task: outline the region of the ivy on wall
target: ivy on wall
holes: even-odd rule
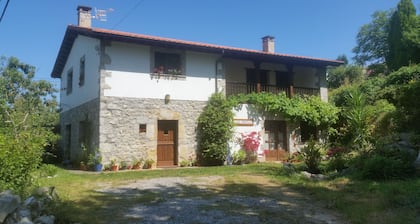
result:
[[[232,107],[238,106],[241,104],[253,104],[262,114],[266,114],[274,116],[278,116],[281,115],[287,119],[297,122],[301,121],[306,122],[312,126],[321,127],[327,127],[337,122],[339,109],[330,103],[322,101],[318,96],[295,96],[291,98],[287,97],[285,93],[277,94],[263,92],[261,93],[241,94],[229,97],[229,101]]]

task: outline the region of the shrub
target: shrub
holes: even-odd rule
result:
[[[327,166],[327,170],[332,171],[336,170],[337,171],[339,172],[343,170],[348,167],[348,161],[346,157],[347,150],[345,149],[347,148],[339,147],[333,147],[335,148],[330,148],[327,152],[327,157],[329,161],[328,162]]]
[[[11,189],[17,194],[24,195],[28,193],[33,183],[33,178],[31,174],[36,170],[40,163],[43,150],[42,146],[32,139],[27,138],[20,141],[9,135],[0,133],[0,191]]]
[[[235,151],[232,155],[232,163],[235,165],[239,165],[245,163],[245,162],[247,155],[245,151],[243,150],[237,150],[239,151]]]
[[[42,80],[37,81],[33,80],[36,71],[35,67],[21,62],[16,58],[12,57],[8,59],[0,56],[0,191],[10,189],[16,193],[22,195],[27,194],[34,182],[32,174],[39,166],[46,147],[51,147],[58,138],[58,137],[53,131],[58,120],[57,105],[54,95],[55,91],[52,84]]]
[[[319,167],[321,162],[322,156],[322,146],[313,139],[311,139],[308,143],[308,145],[303,148],[302,153],[304,158],[304,162],[306,166],[308,172],[313,173],[320,173],[320,171]]]
[[[222,165],[226,159],[227,154],[228,142],[231,139],[233,131],[233,113],[231,107],[222,94],[218,93],[214,93],[210,98],[207,105],[204,109],[198,120],[198,146],[200,163],[204,165]]]
[[[42,177],[52,177],[56,175],[58,171],[58,169],[55,165],[49,164],[42,164],[39,169],[40,175]]]
[[[402,179],[410,177],[415,174],[415,168],[413,164],[413,160],[408,152],[395,149],[380,149],[366,156],[361,156],[356,159],[354,163],[359,176],[364,179],[382,180],[397,179]]]
[[[255,163],[257,160],[257,152],[260,144],[261,138],[260,134],[257,132],[254,131],[247,134],[242,133],[242,146],[246,154],[245,163]]]

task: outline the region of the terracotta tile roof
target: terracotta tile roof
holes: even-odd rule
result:
[[[226,57],[231,57],[238,58],[261,61],[285,63],[304,64],[308,64],[316,66],[337,66],[344,63],[340,61],[301,56],[286,54],[265,52],[263,51],[225,46],[212,44],[167,38],[119,31],[110,30],[98,28],[85,28],[73,25],[69,25],[67,29],[60,48],[51,76],[55,78],[60,78],[63,69],[75,39],[78,35],[82,35],[99,39],[117,41],[134,43],[167,47],[173,47],[205,52],[220,54]]]

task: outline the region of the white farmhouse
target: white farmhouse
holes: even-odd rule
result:
[[[180,162],[196,155],[196,133],[197,119],[211,94],[219,91],[229,96],[234,94],[266,91],[275,93],[284,92],[289,96],[296,94],[319,95],[323,100],[327,100],[326,77],[326,67],[341,65],[340,61],[328,60],[274,53],[274,38],[270,36],[263,37],[263,51],[253,50],[180,40],[95,28],[91,27],[91,7],[78,6],[79,22],[77,26],[69,25],[64,36],[51,76],[61,79],[60,98],[61,110],[60,119],[63,155],[65,159],[76,161],[81,152],[81,145],[99,149],[105,164],[112,159],[119,161],[129,161],[133,158],[149,158],[155,160],[157,166],[177,166]],[[298,128],[300,124],[291,124],[281,119],[266,120],[251,117],[246,105],[240,110],[235,112],[236,133],[258,131],[262,137],[261,150],[267,150],[266,160],[281,160],[285,152],[294,152],[307,135],[304,127]]]

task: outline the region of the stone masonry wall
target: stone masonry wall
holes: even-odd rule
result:
[[[164,99],[145,99],[133,98],[111,97],[105,96],[101,98],[100,131],[99,142],[104,164],[109,164],[111,160],[131,162],[135,158],[140,158],[145,159],[150,158],[156,161],[157,153],[157,142],[158,120],[178,120],[178,162],[186,160],[191,156],[195,158],[196,148],[196,132],[197,120],[207,102],[199,101],[183,101],[171,100],[166,105]],[[140,133],[139,129],[140,124],[146,124],[146,133]]]
[[[72,109],[67,111],[61,112],[60,116],[60,120],[61,146],[64,160],[69,159],[73,161],[77,160],[79,155],[81,154],[80,129],[80,122],[89,122],[90,126],[89,131],[85,133],[89,138],[87,147],[91,149],[97,148],[99,144],[98,138],[99,136],[98,132],[99,118],[99,98],[90,101]],[[71,125],[71,133],[67,133],[66,126]]]

